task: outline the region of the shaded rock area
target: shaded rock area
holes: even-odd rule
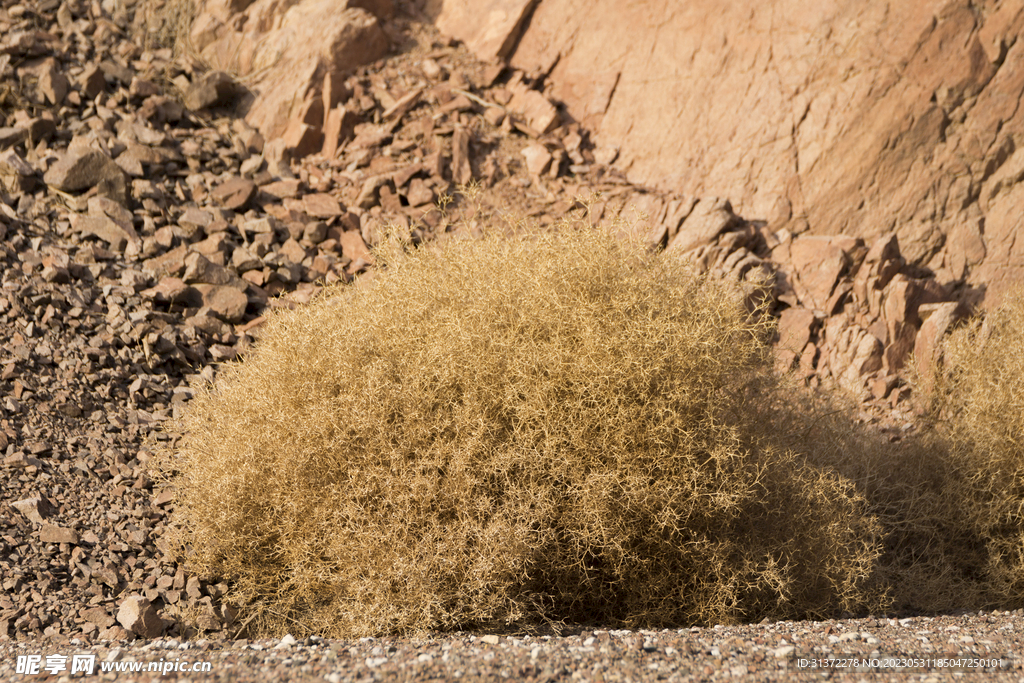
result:
[[[339,16],[378,38],[338,38],[337,51],[311,60],[282,48],[280,64],[304,64],[291,99],[233,74],[155,41],[172,18],[156,4],[64,2],[6,3],[0,11],[0,521],[0,639],[63,638],[116,641],[139,637],[245,634],[236,607],[222,601],[229,587],[215,578],[188,575],[165,542],[174,518],[174,493],[154,474],[154,456],[177,442],[167,423],[192,396],[194,383],[214,379],[218,365],[252,349],[268,308],[308,302],[324,284],[368,282],[376,269],[372,248],[392,229],[418,242],[526,223],[549,226],[571,215],[617,226],[688,260],[699,270],[743,282],[773,282],[780,366],[798,368],[809,385],[839,384],[863,399],[863,417],[898,435],[914,426],[904,375],[912,352],[923,365],[938,357],[941,337],[974,303],[967,291],[915,264],[920,247],[896,227],[876,236],[815,235],[751,217],[728,197],[632,184],[615,164],[628,149],[599,144],[585,117],[573,120],[551,93],[546,73],[478,60],[467,48],[440,34],[413,5],[365,2],[291,7],[303,20],[277,22],[258,1],[244,11],[253,28],[301,44],[309,16]],[[191,31],[212,39],[201,50],[224,50],[251,27],[199,16]],[[987,242],[965,231],[964,269],[984,263]],[[1011,189],[1015,174],[990,173]],[[300,107],[278,117],[285,99]]]
[[[1024,277],[1024,248],[1020,242],[1024,115],[1018,103],[1024,82],[1024,9],[1016,2],[940,0],[901,4],[785,1],[778,3],[682,4],[665,0],[642,3],[587,3],[580,0],[486,0],[424,0],[422,6],[444,32],[463,41],[483,59],[501,59],[543,85],[542,94],[559,105],[562,116],[592,131],[596,143],[632,181],[692,195],[728,196],[739,214],[794,234],[849,235],[870,244],[883,235],[896,234],[906,260],[956,291],[967,286],[986,289],[985,305],[997,303],[1007,287]]]

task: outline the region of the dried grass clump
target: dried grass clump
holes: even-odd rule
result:
[[[881,549],[880,527],[852,482],[761,436],[788,426],[763,422],[744,406],[774,392],[766,317],[749,316],[739,292],[688,272],[682,263],[597,230],[563,229],[526,238],[451,240],[410,251],[392,243],[378,254],[386,265],[370,288],[337,288],[297,311],[275,313],[253,355],[226,368],[216,385],[199,392],[180,422],[185,434],[176,464],[183,550],[194,570],[231,579],[251,633],[314,632],[336,637],[506,625],[526,629],[561,622],[657,626],[810,617],[876,608],[882,602],[868,584]]]
[[[934,411],[937,429],[945,444],[954,476],[948,477],[945,494],[949,504],[945,511],[946,519],[955,520],[972,532],[974,548],[962,554],[975,557],[977,576],[989,593],[988,605],[1012,609],[1024,607],[1024,352],[1024,289],[1020,288],[1006,297],[1005,303],[985,316],[953,332],[945,345],[943,362],[935,373]]]
[[[883,604],[886,611],[902,613],[936,613],[978,608],[986,603],[986,589],[978,580],[984,557],[972,528],[962,520],[956,502],[949,497],[948,482],[956,479],[957,473],[942,437],[928,429],[893,443],[873,425],[855,419],[862,409],[858,399],[840,392],[810,392],[795,377],[786,377],[771,395],[744,407],[752,422],[783,427],[764,437],[777,448],[796,453],[812,467],[833,472],[852,485],[867,503],[867,509],[883,529],[883,550],[869,579],[859,586],[864,596],[874,594],[875,604]]]

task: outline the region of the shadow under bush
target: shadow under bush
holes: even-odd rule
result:
[[[1024,288],[1019,287],[1008,295],[1003,305],[955,330],[946,342],[942,361],[936,368],[932,381],[931,410],[936,435],[947,452],[953,476],[947,477],[944,495],[949,502],[946,518],[957,520],[973,537],[974,553],[968,548],[962,552],[975,559],[979,584],[984,591],[984,606],[1017,609],[1024,606]]]
[[[618,240],[604,231],[565,229],[525,238],[452,241],[410,251],[394,243],[378,255],[387,264],[369,288],[334,288],[305,307],[272,315],[256,350],[244,361],[227,366],[216,384],[199,391],[178,425],[186,433],[174,466],[183,534],[177,541],[193,570],[233,580],[233,600],[249,611],[251,633],[313,632],[335,637],[505,625],[526,629],[557,621],[652,626],[813,617],[880,608],[884,602],[871,577],[882,548],[881,527],[850,480],[760,436],[786,427],[755,422],[757,413],[738,409],[751,393],[774,391],[766,318],[748,315],[741,292],[691,274],[679,261]]]

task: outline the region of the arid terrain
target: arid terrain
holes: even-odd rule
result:
[[[578,73],[585,45],[562,61],[538,48],[545,2],[510,54],[500,39],[490,61],[470,30],[442,17],[427,3],[362,2],[310,7],[262,43],[232,42],[230,7],[212,3],[194,20],[184,3],[3,0],[0,12],[0,343],[0,678],[64,680],[71,665],[46,674],[47,655],[93,653],[103,661],[210,661],[210,673],[173,672],[179,680],[607,680],[818,679],[801,661],[831,656],[900,656],[919,665],[870,674],[873,680],[946,680],[951,671],[922,659],[954,658],[1008,680],[1024,679],[1021,610],[836,615],[834,620],[637,631],[568,625],[562,635],[464,632],[420,638],[325,641],[299,624],[296,638],[251,640],[245,612],[222,600],[230,587],[219,578],[194,575],[166,542],[175,523],[175,492],[153,465],[179,441],[170,421],[190,402],[196,384],[254,348],[268,308],[303,306],[327,283],[365,284],[377,271],[372,249],[395,228],[423,243],[449,231],[473,235],[493,225],[550,225],[570,215],[630,232],[726,281],[771,280],[779,367],[795,368],[808,387],[849,392],[860,405],[854,420],[884,432],[895,446],[922,424],[909,379],[912,361],[927,376],[947,330],[1000,295],[1020,272],[1010,214],[1020,178],[1009,116],[1002,126],[976,121],[1021,46],[1006,38],[1017,25],[1005,17],[1001,36],[953,32],[956,17],[932,23],[969,45],[971,71],[939,100],[942,133],[921,113],[920,136],[939,135],[948,147],[963,125],[961,148],[979,152],[964,164],[970,187],[943,184],[959,153],[949,148],[940,168],[874,180],[868,218],[805,184],[798,199],[780,192],[768,211],[758,189],[765,179],[739,163],[748,183],[731,198],[721,141],[671,152],[690,170],[670,182],[644,150],[658,129],[621,135],[624,108],[621,83],[602,124],[558,69]],[[939,201],[909,191],[895,208],[876,197],[929,183],[943,188],[942,239],[913,228],[925,221],[907,206]],[[345,14],[329,56],[312,61],[295,47],[322,15]],[[878,155],[856,146],[857,132],[842,129],[817,154]],[[900,168],[918,149],[902,138],[888,146]],[[101,680],[151,680],[155,673],[96,673]],[[17,671],[27,655],[42,655],[38,674]],[[835,671],[840,680],[882,670],[877,661],[866,669]],[[271,26],[257,2],[246,21]],[[282,40],[277,59],[263,64],[272,40]],[[730,145],[758,145],[749,130]],[[1000,68],[985,66],[993,43]],[[991,129],[998,140],[969,145]],[[832,167],[820,183],[848,173]],[[802,117],[823,116],[812,102]]]

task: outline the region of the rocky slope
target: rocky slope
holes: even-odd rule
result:
[[[943,331],[967,310],[951,289],[903,257],[918,248],[895,238],[813,237],[738,216],[729,202],[629,183],[586,126],[566,119],[534,73],[480,61],[422,20],[413,7],[350,7],[345,20],[385,37],[390,56],[374,49],[324,81],[325,56],[313,60],[307,81],[283,127],[260,130],[280,93],[205,67],[199,58],[155,41],[177,20],[173,5],[4,0],[0,16],[0,435],[4,477],[0,477],[0,640],[119,641],[136,637],[244,636],[246,623],[220,599],[227,586],[188,575],[169,553],[165,539],[175,511],[173,491],[154,481],[152,459],[177,438],[164,427],[191,395],[190,382],[215,377],[217,364],[238,357],[255,343],[266,307],[300,305],[325,282],[357,282],[374,274],[371,248],[391,225],[419,239],[525,219],[548,225],[573,211],[632,230],[719,276],[743,280],[775,277],[781,364],[799,367],[810,384],[837,383],[864,399],[864,420],[880,421],[896,438],[913,424],[902,373],[911,350],[928,362]],[[337,33],[332,55],[351,54],[366,36],[358,31]],[[305,58],[282,49],[289,65]]]
[[[727,196],[746,218],[766,221],[770,228],[824,235],[846,234],[869,241],[895,231],[909,262],[931,271],[942,285],[985,289],[991,303],[1024,274],[1024,256],[1018,234],[1024,114],[1019,105],[1024,68],[1023,13],[1018,3],[935,0],[907,4],[803,1],[679,5],[667,0],[632,5],[608,4],[595,7],[579,0],[490,0],[482,5],[455,0],[428,0],[422,4],[443,31],[465,41],[482,59],[501,58],[544,84],[544,93],[564,106],[563,115],[593,130],[597,143],[618,152],[617,165],[634,181],[695,196]]]

